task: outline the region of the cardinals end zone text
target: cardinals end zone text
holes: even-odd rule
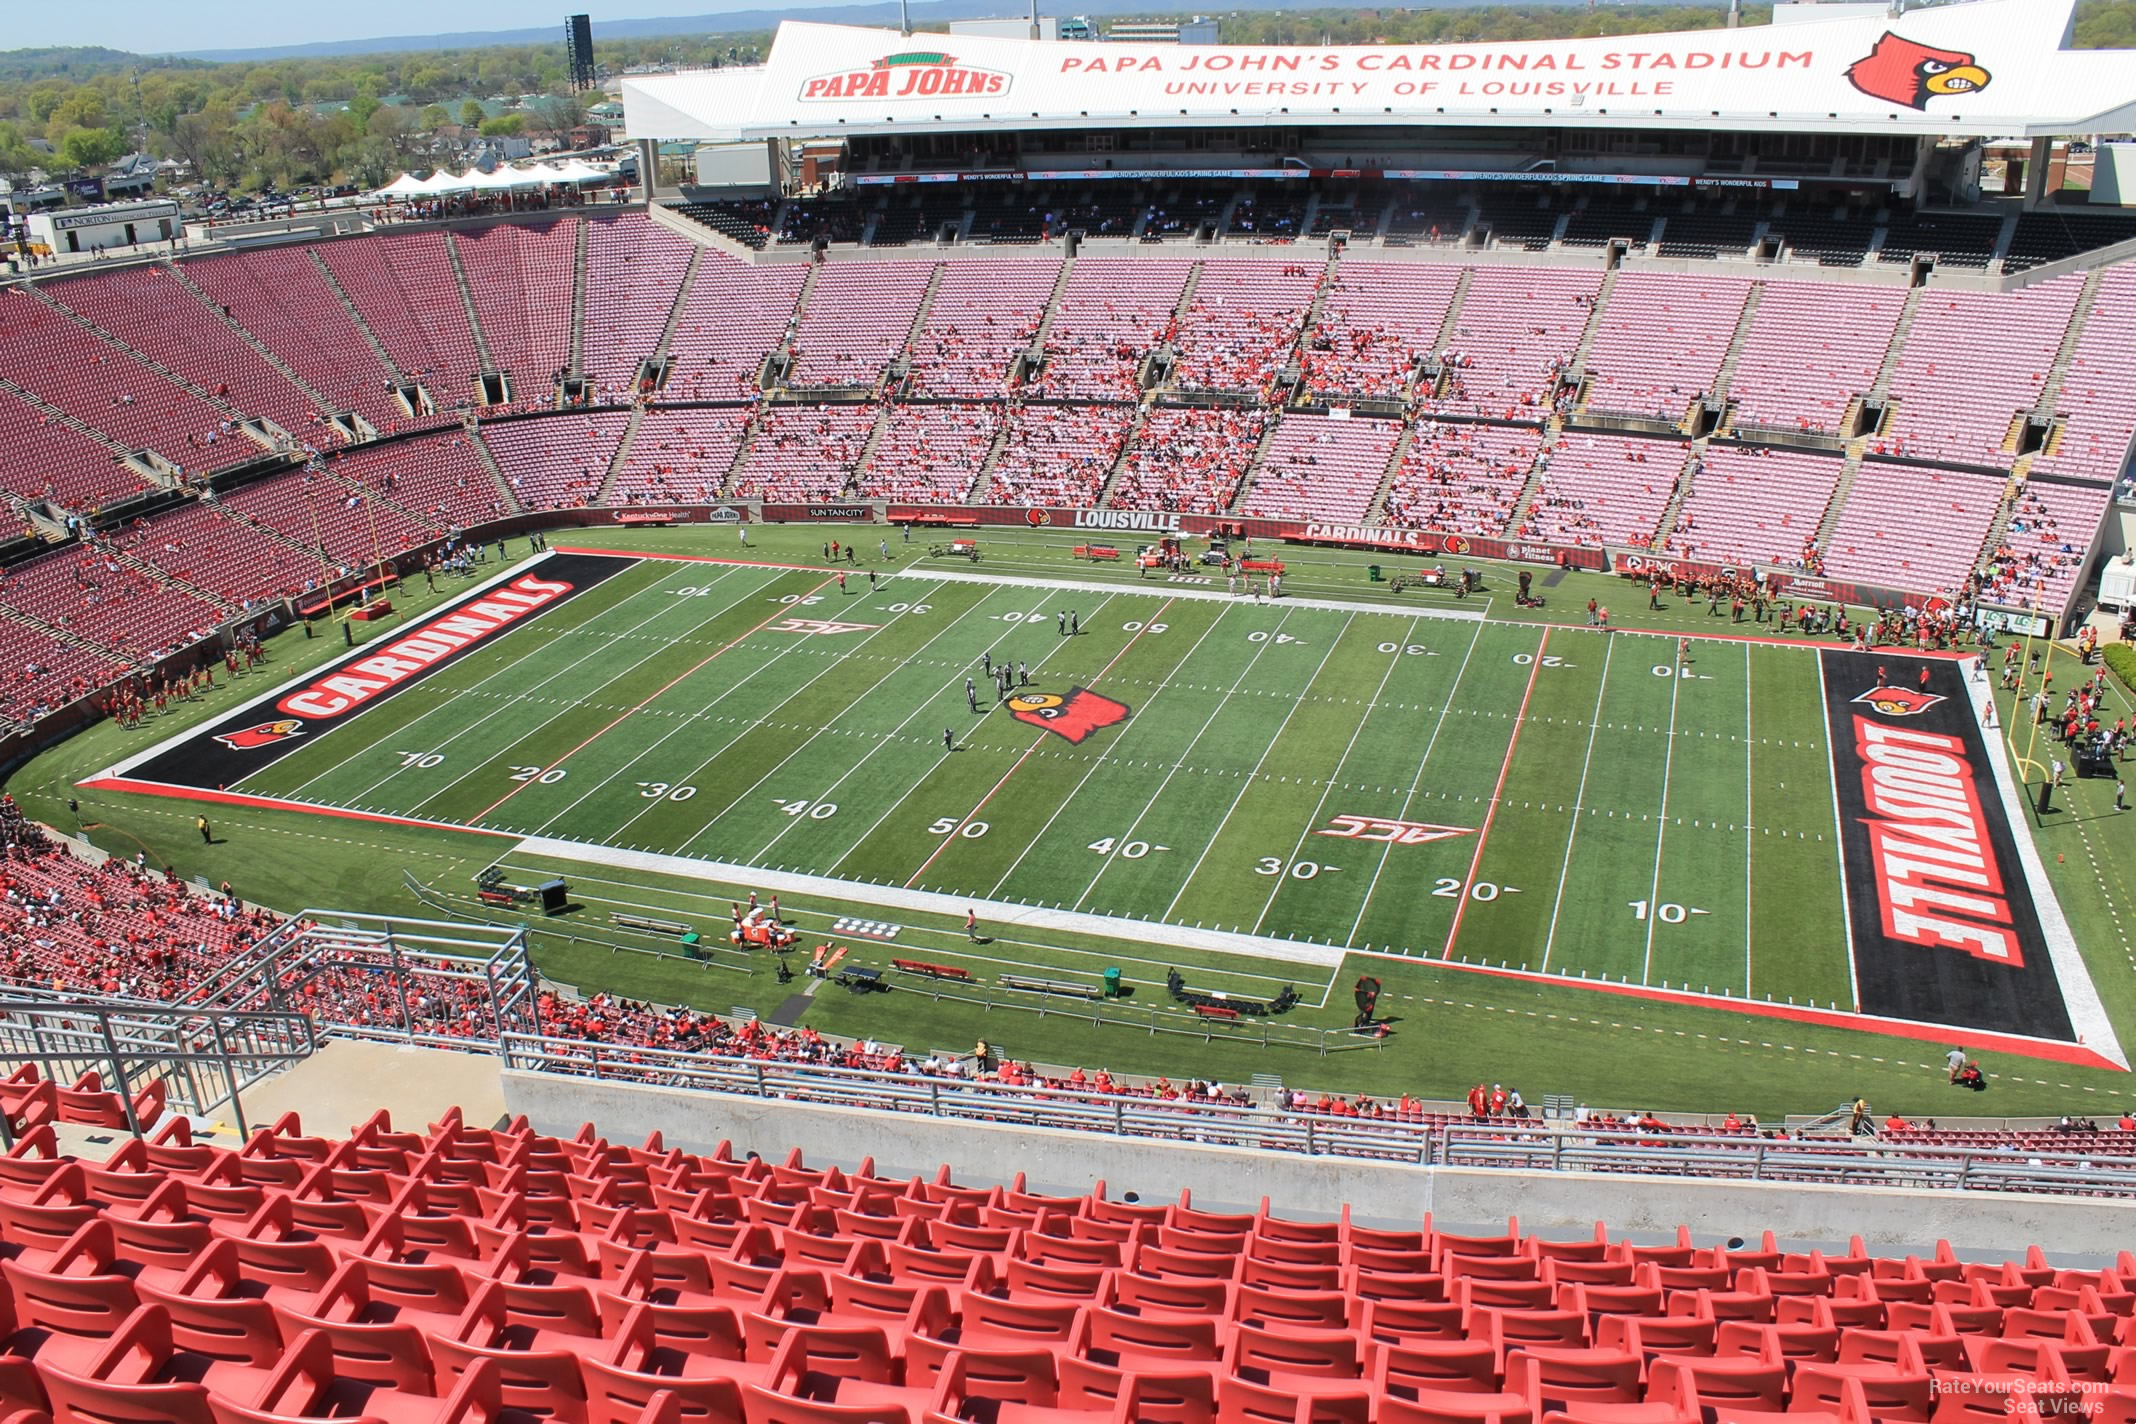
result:
[[[488,646],[534,617],[638,564],[636,558],[572,553],[546,555],[536,566],[467,593],[404,631],[389,635],[299,679],[249,700],[210,725],[139,755],[123,767],[131,778],[174,787],[228,789],[462,656]]]
[[[2028,878],[2016,838],[2024,833],[1999,788],[1992,748],[1974,715],[1962,665],[1947,659],[1916,659],[1888,648],[1861,654],[1820,650],[1850,949],[1859,1012],[1891,1019],[2070,1042],[2075,1035],[2067,994],[2045,934],[2048,916],[2060,922],[2049,888]]]
[[[516,622],[530,612],[573,592],[572,583],[525,575],[389,644],[383,649],[346,664],[278,701],[277,707],[285,713],[309,717],[331,717],[347,712],[457,651]]]

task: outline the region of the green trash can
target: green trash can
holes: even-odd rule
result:
[[[1368,565],[1368,581],[1375,583],[1383,581],[1382,567],[1378,564]]]
[[[699,947],[701,936],[697,931],[690,931],[680,936],[679,941],[682,946],[685,956],[692,959],[700,959],[704,957],[703,952]]]
[[[1121,980],[1121,970],[1116,967],[1108,967],[1103,972],[1104,993],[1107,998],[1119,997],[1122,991]]]

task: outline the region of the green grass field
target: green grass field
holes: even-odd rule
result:
[[[1679,664],[1677,632],[1739,632],[1683,607],[1638,617],[1657,632],[1598,633],[1579,624],[1589,590],[1631,606],[1631,585],[1580,574],[1553,581],[1550,610],[1513,610],[1508,599],[1388,594],[1362,577],[1366,557],[1293,550],[1286,598],[1266,605],[1203,582],[1170,582],[1073,563],[1063,538],[1021,534],[989,541],[986,562],[869,559],[841,591],[822,568],[645,558],[318,736],[230,790],[436,824],[435,828],[236,807],[215,812],[225,845],[184,845],[194,805],[74,785],[190,725],[229,715],[235,695],[130,735],[102,726],[46,755],[10,783],[35,813],[70,829],[57,804],[71,792],[112,849],[142,843],[272,903],[430,914],[401,883],[404,870],[455,913],[476,914],[471,878],[492,862],[520,882],[564,874],[580,911],[536,928],[543,971],[584,988],[770,1014],[787,996],[759,957],[682,958],[671,943],[614,927],[617,912],[684,918],[717,935],[755,868],[843,881],[839,894],[785,899],[810,943],[846,914],[896,923],[892,942],[845,938],[857,963],[907,956],[969,968],[982,986],[1009,970],[1083,981],[1119,965],[1134,994],[1107,1008],[914,981],[889,996],[815,995],[806,1022],[928,1047],[988,1037],[1018,1056],[1210,1077],[1266,1071],[1325,1087],[1454,1094],[1481,1076],[1621,1106],[1818,1112],[1857,1090],[1904,1111],[2062,1111],[2073,1093],[2117,1110],[2125,1074],[2016,1059],[1991,1064],[2001,1093],[1962,1106],[1945,1095],[1936,1043],[1750,1014],[1751,1004],[1851,1007],[1847,931],[1818,658],[1806,646],[1701,638]],[[2129,870],[2088,785],[2074,790],[2077,817],[2038,831],[2048,861],[2082,843],[2093,870],[2051,867],[2115,1022],[2126,1022],[2130,961],[2109,914]],[[986,658],[1028,666],[1027,696],[1089,689],[1132,710],[1078,742],[1010,712],[981,668]],[[1192,981],[1262,998],[1294,984],[1301,1006],[1282,1018],[1211,1029],[1170,1008],[1161,987],[1175,965]],[[1347,1038],[1350,981],[1363,972],[1385,980],[1397,1032],[1380,1042]],[[586,542],[632,554],[733,555],[710,530],[592,536]],[[347,649],[290,635],[236,692],[251,696]],[[821,530],[758,531],[752,557],[813,565]],[[933,892],[978,906],[991,942],[967,942],[958,913],[905,892]],[[1595,992],[1599,980],[1712,997],[1666,1003]],[[434,603],[419,596],[371,642],[406,630]],[[1072,608],[1081,632],[1061,637],[1056,615]]]

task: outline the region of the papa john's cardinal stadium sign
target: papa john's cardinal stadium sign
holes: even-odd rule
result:
[[[2075,0],[1977,0],[1966,4],[1743,28],[1528,42],[1436,45],[1256,46],[1059,42],[953,35],[937,49],[892,31],[789,21],[782,25],[765,68],[627,78],[622,87],[630,130],[656,138],[722,140],[983,128],[1196,127],[1217,124],[1601,126],[2018,136],[2136,130],[2136,66],[2125,51],[2065,52],[2059,47]]]

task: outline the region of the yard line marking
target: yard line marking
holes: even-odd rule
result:
[[[959,836],[963,829],[977,816],[1023,764],[1052,734],[1042,731],[994,785],[940,842],[906,882],[907,889],[913,887],[930,867]],[[1168,597],[1087,685],[1094,686],[1136,645],[1175,600]]]
[[[525,688],[509,689],[512,700],[531,700],[538,690],[583,665],[606,649],[597,647],[579,657],[562,669]],[[422,794],[414,803],[416,808],[429,805],[454,791],[490,763],[486,759],[471,766],[441,786]],[[601,685],[604,689],[618,679],[627,675],[671,650],[673,644],[656,643],[652,651],[632,662]],[[623,633],[601,635],[616,643],[635,635],[637,631],[678,608],[686,607],[682,602],[665,607],[637,623]],[[743,593],[700,621],[700,625],[731,611],[767,587],[769,583],[757,583]],[[478,719],[455,732],[443,742],[434,744],[428,749],[437,750],[450,745],[483,725],[483,719]],[[408,770],[405,766],[395,770],[363,794],[367,795],[378,786],[384,785]],[[492,679],[486,679],[464,695],[482,695],[482,690]],[[575,698],[564,701],[567,709],[591,700],[591,698]],[[656,582],[648,591],[668,591],[662,583]],[[712,588],[718,580],[703,586]],[[445,704],[440,704],[433,712],[440,710]]]
[[[614,782],[622,780],[646,757],[680,733],[694,728],[700,719],[732,695],[775,666],[786,657],[806,647],[809,640],[805,635],[797,637],[778,653],[743,677],[731,683],[695,713],[685,714],[666,732],[636,753],[608,779],[590,787],[538,829],[538,833],[544,833],[588,798],[598,793]],[[771,722],[774,715],[792,702],[793,698],[844,666],[844,658],[853,655],[849,653],[826,663],[820,671],[807,679],[754,721],[737,725],[732,734],[674,784],[691,783],[723,753],[750,732]],[[653,798],[621,824],[606,832],[606,839],[615,840],[640,819],[663,803],[660,798]],[[892,614],[890,623],[877,626],[855,645],[856,650],[903,620],[906,614]],[[735,803],[731,803],[718,814],[723,814]],[[887,671],[875,686],[891,674]],[[865,692],[852,699],[857,701]]]
[[[543,768],[544,773],[553,770],[672,688],[742,642],[780,618],[792,616],[783,602],[776,610],[750,629],[732,639],[678,675]],[[520,783],[464,824],[473,825],[484,819],[536,780],[531,779]],[[804,598],[819,592],[833,581],[833,575],[827,577],[811,588]]]
[[[1255,781],[1305,699],[1301,697],[1293,702],[1252,770],[1242,777],[1239,790],[1221,818],[1160,919],[1169,921],[1232,817]],[[1333,652],[1355,621],[1355,615],[1350,615],[1327,641],[1327,646],[1313,672],[1305,681],[1304,686],[1310,688],[1332,657]],[[1272,636],[1267,642],[1273,644]]]
[[[949,634],[988,603],[992,595],[982,595],[962,613],[947,621],[916,650],[911,658],[900,659],[812,735],[680,843],[686,846],[693,844],[727,814],[759,790],[774,774],[817,743],[828,729],[894,675],[918,659],[918,654]],[[884,745],[896,740],[911,720],[927,709],[925,700],[886,736],[876,740],[866,753],[834,781],[814,795],[818,801],[833,799],[831,793],[846,782],[855,770]],[[788,822],[748,858],[760,862],[784,836],[800,824],[799,819]],[[843,658],[826,669],[826,674],[844,666]],[[712,765],[709,757],[704,765]],[[937,596],[931,591],[926,597]]]
[[[1544,955],[1539,966],[1540,970],[1547,972],[1554,949],[1555,932],[1561,915],[1563,894],[1568,878],[1581,821],[1581,811],[1598,730],[1601,724],[1600,711],[1606,693],[1607,677],[1616,640],[1613,636],[1605,640],[1605,656],[1593,714],[1590,720],[1590,735],[1572,808],[1573,818],[1561,866],[1561,872],[1554,898]]]
[[[1364,727],[1384,694],[1393,672],[1402,662],[1402,655],[1398,650],[1388,661],[1387,669],[1375,691],[1359,716],[1348,743],[1329,775],[1329,779],[1316,804],[1313,816],[1300,833],[1290,860],[1295,862],[1322,820],[1330,796],[1343,785],[1340,779]],[[1254,924],[1253,932],[1259,934],[1288,876],[1278,876]],[[1406,645],[1414,637],[1418,619],[1411,618],[1400,641]]]
[[[1858,966],[1852,943],[1851,895],[1847,871],[1843,816],[1837,792],[1837,767],[1831,750],[1839,730],[1831,725],[1824,658],[1821,650],[1814,650],[1812,656],[1817,668],[1820,711],[1827,733],[1826,779],[1830,790],[1833,815],[1835,857],[1839,874],[1842,914],[1841,941],[1848,946],[1846,955],[1850,981],[1851,1006],[1858,1011],[1861,1000]]]
[[[925,784],[924,776],[903,794],[890,801],[883,811],[865,830],[834,857],[825,857],[825,862],[834,868],[842,864]],[[933,698],[944,694],[936,693],[921,702],[889,736],[882,738],[845,775],[849,777],[884,747],[896,742],[904,727],[934,705]],[[1050,650],[1041,655],[1034,666],[1043,669],[1045,663],[1072,644],[1072,639],[1058,638]],[[1094,611],[1094,619],[1109,606],[1114,599],[1110,596]],[[1000,647],[1002,640],[997,640],[993,647]]]
[[[1024,846],[988,893],[996,897],[1028,856],[1041,842],[1070,804],[1079,796],[1091,777],[1111,760],[1142,720],[1139,715],[1116,740],[1092,762],[1073,788],[1061,799],[1040,829]],[[1174,665],[1174,673],[1185,667],[1200,647],[1223,621],[1222,613],[1215,617]],[[1157,681],[1150,696],[1142,705],[1140,711],[1143,715],[1163,692],[1175,684],[1170,676]]]
[[[1422,781],[1423,774],[1441,731],[1457,697],[1459,688],[1484,627],[1479,623],[1472,631],[1471,641],[1446,693],[1430,736],[1410,782],[1402,807],[1401,819],[1408,819]],[[1380,857],[1346,943],[1354,944],[1376,888],[1392,851],[1392,845],[1382,846]]]
[[[1532,660],[1528,682],[1515,716],[1506,754],[1489,803],[1483,825],[1478,832],[1476,849],[1461,889],[1447,939],[1442,949],[1441,960],[1450,959],[1470,897],[1467,888],[1473,883],[1487,844],[1488,838],[1522,730],[1536,681],[1543,666],[1551,627],[1546,625]]]
[[[1216,704],[1172,767],[1168,769],[1155,790],[1144,801],[1121,840],[1132,839],[1149,812],[1162,797],[1163,792],[1177,774],[1209,728],[1230,703],[1267,650],[1277,645],[1274,635],[1287,625],[1290,612],[1286,610],[1269,636],[1260,643],[1221,701]],[[1093,875],[1083,891],[1071,904],[1071,910],[1079,910],[1113,862],[1108,858]]]
[[[1746,781],[1745,848],[1744,996],[1751,995],[1753,920],[1752,836],[1750,827],[1755,824],[1753,750],[1753,717],[1751,645],[1745,642],[1744,649],[1745,763]]]
[[[1668,819],[1667,815],[1673,754],[1676,741],[1676,720],[1681,687],[1685,679],[1684,660],[1678,656],[1671,680],[1670,720],[1665,750],[1654,866],[1646,919],[1648,926],[1642,969],[1642,985],[1650,983],[1652,953],[1655,933],[1659,923],[1659,883]]]
[[[435,717],[445,709],[453,704],[453,698],[462,694],[477,694],[491,683],[516,672],[531,658],[537,658],[554,647],[553,640],[543,640],[543,643],[536,643],[499,668],[493,673],[481,681],[452,694],[440,701],[436,707],[429,707],[415,716],[411,723],[398,730],[404,734],[413,728],[418,728],[431,717]],[[596,643],[586,651],[549,675],[527,687],[519,687],[516,693],[520,696],[527,696],[534,693],[573,670],[585,662],[589,658],[594,658],[605,651],[610,651],[612,634],[602,634],[601,638],[596,638]],[[661,579],[655,579],[646,585],[635,594],[629,594],[620,602],[601,610],[591,620],[556,636],[567,636],[573,632],[589,632],[610,615],[625,608],[648,594],[656,594],[667,586],[663,575]],[[376,751],[379,744],[372,740],[372,743],[365,743],[340,760],[319,773],[291,792],[289,796],[297,796],[312,789],[318,782],[346,766],[361,756],[367,751]],[[397,766],[386,775],[383,775],[351,796],[337,796],[337,801],[351,805],[359,805],[365,796],[369,796],[381,786],[385,786],[396,777],[407,771],[406,766]],[[439,788],[432,788],[424,792],[414,801],[414,805],[422,805],[458,786],[472,774],[472,769],[458,775]],[[625,630],[623,636],[627,636],[655,621],[673,609],[673,604],[663,604],[652,613],[648,613],[641,619]],[[448,747],[479,726],[482,722],[473,722],[461,728],[439,743],[432,743],[422,748],[426,751],[437,751],[442,747]],[[493,643],[492,647],[504,647],[504,638],[500,638],[497,643]],[[713,579],[713,583],[717,583],[722,579],[726,579],[726,574],[720,574],[717,579]],[[725,608],[720,608],[720,613],[725,613],[727,608],[733,608],[734,604],[727,604]],[[355,726],[360,719],[350,719],[348,726]],[[430,687],[435,693],[437,687]],[[742,598],[736,599],[738,605]],[[711,587],[708,582],[704,587]],[[638,662],[644,662],[642,657]]]

